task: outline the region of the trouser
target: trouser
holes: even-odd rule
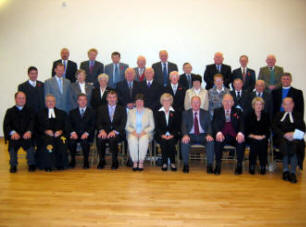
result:
[[[250,139],[249,141],[250,149],[249,158],[249,162],[250,166],[254,166],[256,165],[257,155],[259,158],[260,166],[262,167],[266,166],[267,162],[267,149],[268,143],[267,139],[260,140]]]
[[[186,144],[182,142],[181,145],[182,158],[183,158],[184,165],[188,165],[189,160],[189,156],[190,146],[193,144],[199,144],[204,145],[206,149],[207,161],[209,165],[212,165],[214,160],[214,142],[209,142],[206,140],[206,136],[207,134],[202,133],[198,136],[194,134],[189,134],[190,140],[190,142]]]
[[[128,137],[128,144],[129,148],[130,156],[133,162],[144,161],[145,158],[147,153],[149,142],[149,137],[148,135],[144,135],[139,138],[131,134],[129,134]]]
[[[238,143],[236,140],[236,138],[228,135],[226,135],[224,141],[222,142],[215,141],[215,150],[216,162],[219,163],[221,162],[223,151],[224,146],[227,144],[231,145],[236,147],[236,151],[238,164],[241,164],[243,160],[244,157],[245,143]]]
[[[72,162],[73,161],[75,161],[75,157],[76,153],[77,143],[81,143],[80,144],[82,148],[84,158],[84,162],[88,162],[88,160],[90,149],[90,143],[88,139],[81,139],[73,140],[75,139],[70,139],[69,142],[69,148]]]
[[[105,157],[106,143],[109,143],[109,146],[112,153],[112,160],[113,162],[117,162],[118,160],[118,143],[123,139],[118,135],[117,135],[114,137],[109,139],[105,139],[97,138],[97,146],[99,154],[100,160],[100,161],[105,160]]]
[[[168,159],[170,159],[170,163],[175,163],[176,146],[177,140],[175,138],[169,139],[171,140],[167,140],[160,138],[158,141],[160,145],[162,154],[162,164],[166,164],[168,163]]]
[[[15,167],[19,164],[18,163],[17,157],[18,151],[21,147],[27,152],[27,157],[26,155],[28,165],[35,165],[35,150],[33,146],[32,141],[30,140],[18,139],[20,140],[10,140],[9,143],[9,150],[10,160],[9,162],[11,167]]]
[[[297,148],[297,141],[289,141],[285,139],[284,138],[281,142],[280,146],[280,150],[283,154],[283,172],[289,171],[290,172],[295,174],[298,161],[296,152]],[[290,165],[290,170],[289,167],[289,163]]]

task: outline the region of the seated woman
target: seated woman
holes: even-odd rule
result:
[[[133,171],[137,170],[141,171],[143,170],[144,162],[148,148],[149,143],[152,139],[155,126],[154,123],[153,112],[149,109],[144,107],[144,94],[137,94],[135,98],[136,102],[136,107],[128,112],[127,122],[126,127],[128,146],[131,158],[133,162]]]
[[[246,115],[245,130],[246,134],[247,142],[250,146],[249,161],[249,174],[255,174],[256,162],[257,156],[259,157],[260,165],[260,174],[265,174],[266,172],[267,156],[268,140],[270,133],[271,122],[270,121],[269,114],[263,111],[264,109],[264,100],[260,97],[255,97],[252,101],[252,106],[253,110],[252,110]]]
[[[94,88],[90,83],[86,82],[85,83],[86,78],[86,74],[85,70],[79,69],[76,73],[76,82],[71,84],[72,95],[72,99],[73,103],[72,104],[73,108],[77,108],[78,107],[77,100],[79,95],[81,94],[85,94],[87,98],[87,100],[91,100],[91,96],[93,88]]]
[[[160,145],[162,153],[162,170],[167,172],[168,166],[168,157],[170,160],[170,166],[172,171],[176,171],[175,160],[176,148],[175,146],[177,142],[180,122],[179,123],[177,114],[171,105],[173,104],[173,99],[172,95],[168,93],[165,93],[161,96],[160,100],[162,107],[156,112],[154,117],[155,119],[155,139]]]

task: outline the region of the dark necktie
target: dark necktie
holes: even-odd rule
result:
[[[94,65],[93,61],[90,61],[90,63],[89,70],[92,75]]]
[[[119,80],[119,71],[118,64],[116,64],[115,67],[115,71],[113,80],[114,84],[118,82],[117,81]]]
[[[151,82],[148,82],[147,85],[150,89],[151,86]]]
[[[192,87],[191,78],[190,74],[187,75],[188,85],[190,89]]]
[[[168,74],[166,64],[167,63],[163,63],[163,86],[166,87],[168,82]]]
[[[237,98],[240,99],[241,97],[240,91],[237,91]]]
[[[81,118],[83,118],[85,112],[84,109],[81,109],[80,114],[81,114]]]
[[[198,122],[197,113],[196,111],[194,114],[194,131],[195,135],[199,135],[200,134]]]
[[[246,78],[246,69],[244,67],[242,73],[243,82],[245,82]]]
[[[133,92],[132,82],[128,82],[129,86],[129,94],[132,99],[132,90]]]

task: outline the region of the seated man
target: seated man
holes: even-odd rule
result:
[[[112,152],[112,164],[111,169],[118,169],[119,164],[117,159],[118,151],[118,143],[124,139],[124,132],[127,119],[127,114],[125,108],[117,104],[118,99],[116,91],[110,91],[107,95],[107,99],[108,105],[103,105],[98,109],[97,114],[97,122],[96,124],[98,132],[97,139],[97,144],[100,160],[97,168],[100,169],[104,168],[105,164],[105,155],[106,143],[109,143],[110,149]]]
[[[37,116],[37,126],[39,135],[41,140],[43,144],[42,159],[42,166],[47,172],[51,172],[55,166],[58,170],[62,170],[67,167],[68,163],[67,148],[66,142],[67,122],[67,116],[65,112],[56,108],[55,109],[56,100],[53,95],[47,95],[45,99],[46,103],[46,108],[39,112]]]
[[[17,153],[20,147],[27,151],[27,159],[29,167],[29,171],[35,171],[35,153],[32,141],[32,136],[34,128],[34,114],[29,107],[25,106],[26,102],[26,94],[20,91],[15,94],[15,105],[7,110],[5,116],[3,126],[4,130],[5,140],[10,142],[8,148],[10,156],[10,172],[14,174],[17,170]]]
[[[294,112],[294,103],[293,98],[289,97],[285,97],[287,98],[283,99],[282,106],[284,110],[283,112],[279,112],[275,117],[273,123],[273,130],[280,145],[280,150],[283,155],[283,180],[288,181],[295,183],[297,182],[296,175],[296,169],[298,162],[298,154],[300,144],[304,142],[305,124],[303,118],[302,113],[298,112]],[[290,163],[290,169],[288,168]]]
[[[233,107],[234,103],[233,97],[229,94],[225,94],[223,97],[222,104],[224,106],[215,110],[212,123],[213,135],[215,135],[215,151],[216,161],[215,174],[219,175],[221,172],[221,162],[223,149],[226,144],[234,145],[236,147],[237,159],[237,165],[235,170],[235,174],[242,174],[242,163],[244,155],[245,144],[244,127],[244,121],[240,109],[235,108]]]
[[[182,156],[184,164],[183,170],[184,174],[189,172],[189,164],[188,166],[190,145],[195,144],[203,144],[206,148],[208,164],[207,169],[207,173],[213,173],[213,167],[212,169],[214,154],[214,140],[212,136],[211,122],[210,117],[208,111],[200,109],[201,103],[201,99],[197,96],[193,96],[191,99],[191,104],[192,108],[188,110],[183,112],[182,119],[182,141],[181,146]]]
[[[88,159],[90,148],[90,143],[93,139],[95,126],[95,114],[94,110],[87,106],[87,96],[84,94],[80,94],[77,99],[78,107],[69,113],[69,130],[70,134],[69,141],[69,147],[71,154],[71,161],[69,166],[73,168],[75,167],[75,158],[77,143],[79,142],[82,148],[84,159],[83,169],[89,169],[89,163]]]

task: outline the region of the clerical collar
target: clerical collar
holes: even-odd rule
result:
[[[18,110],[22,110],[23,108],[23,106],[20,106],[16,105],[16,107]]]
[[[281,88],[286,90],[291,88],[291,86],[287,86],[289,87],[283,87]]]

